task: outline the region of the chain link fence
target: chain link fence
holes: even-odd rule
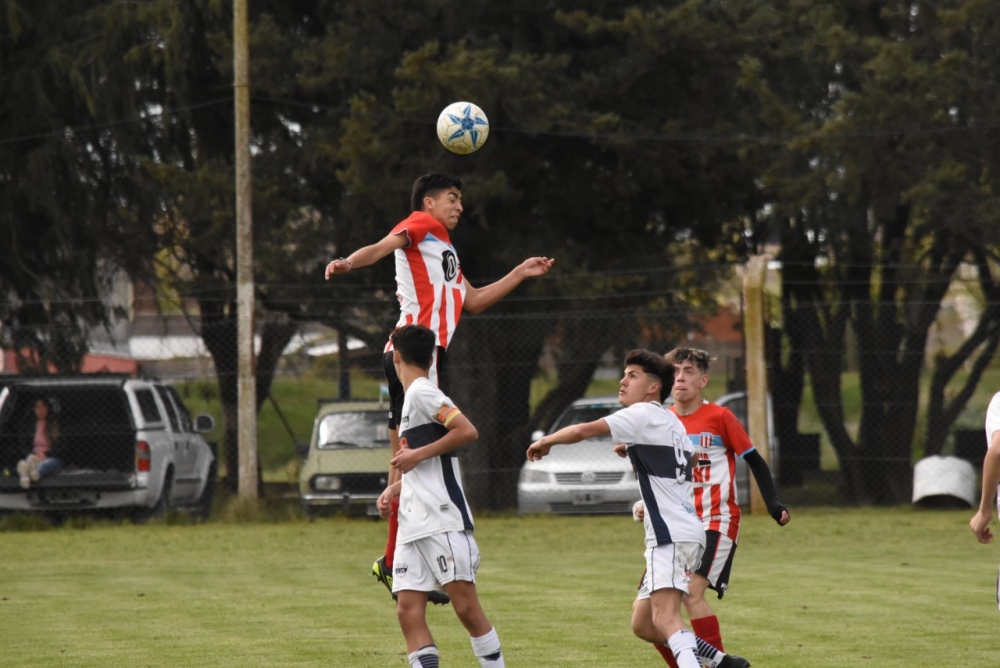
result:
[[[639,493],[625,461],[617,457],[607,442],[576,450],[570,445],[550,469],[527,470],[524,451],[537,434],[550,429],[582,399],[613,405],[626,351],[641,347],[663,353],[678,345],[704,348],[714,357],[705,397],[725,402],[746,425],[745,366],[742,302],[738,290],[729,288],[730,299],[694,307],[681,291],[648,291],[614,300],[569,300],[526,299],[503,302],[484,314],[464,316],[449,352],[448,393],[478,428],[481,439],[460,453],[467,494],[476,509],[576,512],[626,512]],[[258,446],[263,481],[297,489],[307,443],[321,399],[382,399],[382,350],[394,310],[391,300],[375,307],[368,300],[361,309],[349,303],[338,313],[317,320],[258,317],[260,351],[278,345],[279,354],[260,356],[258,374],[259,433]],[[235,379],[231,361],[220,365],[219,340],[228,341],[228,356],[236,354],[235,321],[228,323],[232,333],[207,346],[204,335],[208,324],[192,316],[135,315],[113,338],[95,339],[80,369],[157,377],[173,387],[192,414],[213,415],[217,428],[206,437],[218,448],[220,473],[232,482],[237,461]],[[768,359],[770,461],[781,496],[789,504],[856,503],[844,478],[841,459],[832,444],[805,372],[788,352],[781,328],[770,331]],[[982,388],[970,404],[970,418],[955,424],[953,452],[978,466],[985,446],[980,432],[974,439],[976,414],[989,398],[989,388]],[[844,420],[849,429],[858,418],[860,394],[848,386],[857,362],[831,353],[826,372],[844,376]],[[16,374],[24,360],[7,350],[1,374]],[[909,472],[913,465],[908,442],[897,463]],[[746,502],[749,479],[741,468],[742,502]],[[277,344],[265,340],[272,330],[280,333]],[[538,503],[548,493],[552,502]],[[95,394],[94,413],[101,407]]]

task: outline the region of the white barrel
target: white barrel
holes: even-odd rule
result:
[[[967,508],[977,504],[977,473],[972,464],[966,459],[950,456],[931,456],[918,461],[914,467],[913,491],[912,500],[914,504],[922,503],[926,505],[957,505],[957,501],[963,502]]]

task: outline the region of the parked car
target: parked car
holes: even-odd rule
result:
[[[639,488],[629,460],[613,453],[614,442],[609,437],[588,439],[577,444],[555,446],[541,461],[526,461],[521,468],[518,484],[518,512],[522,514],[537,513],[585,514],[630,514],[633,503],[640,498]],[[551,433],[569,425],[592,421],[607,416],[622,408],[617,396],[577,399],[555,421],[547,433]],[[533,440],[540,438],[544,433],[540,431],[531,435]]]
[[[587,514],[630,514],[632,504],[640,498],[639,488],[629,460],[612,453],[613,444],[609,437],[604,439],[589,439],[578,444],[554,446],[545,458],[534,462],[526,461],[521,468],[518,484],[518,512],[522,514],[536,513]],[[622,407],[616,396],[579,399],[569,406],[550,427],[548,434],[569,425],[592,421],[609,415]],[[733,392],[720,397],[714,402],[730,409],[746,428],[747,424],[747,400],[745,392]],[[750,504],[750,472],[742,458],[737,458],[736,474],[738,503],[744,506]],[[777,462],[778,449],[772,426],[769,418],[771,461]],[[544,432],[538,431],[531,436],[533,440],[540,439]],[[773,475],[777,476],[777,467],[776,463],[771,465]],[[668,406],[674,402],[671,396],[665,402]]]
[[[311,515],[338,510],[378,517],[376,501],[387,485],[390,454],[390,446],[386,407],[378,401],[331,401],[321,400],[299,477],[300,502],[304,510]]]
[[[116,374],[99,374],[78,376],[6,377],[0,390],[0,472],[0,512],[40,512],[59,515],[74,511],[123,511],[140,522],[164,514],[171,508],[187,510],[207,519],[214,497],[216,474],[216,458],[212,448],[200,435],[214,429],[214,419],[204,414],[193,420],[176,389],[159,381]],[[21,487],[16,464],[31,451],[34,425],[33,405],[42,397],[52,406],[52,419],[58,420],[59,436],[54,446],[62,466],[58,473]]]

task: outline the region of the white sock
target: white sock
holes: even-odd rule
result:
[[[696,642],[694,634],[686,630],[682,630],[676,632],[668,638],[668,644],[673,652],[679,668],[700,668],[699,661],[697,657]]]
[[[436,645],[428,645],[417,650],[409,654],[408,658],[411,668],[439,668],[439,653]]]
[[[499,639],[495,629],[491,629],[488,633],[482,636],[470,638],[473,649],[479,663],[484,668],[505,668],[504,660]]]

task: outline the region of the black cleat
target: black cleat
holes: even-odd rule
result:
[[[751,664],[747,659],[734,655],[726,654],[718,665],[718,668],[750,668]]]
[[[428,601],[436,605],[445,605],[450,603],[450,597],[446,593],[437,591],[437,590],[428,592]]]
[[[386,567],[384,555],[374,562],[372,569],[373,576],[387,587],[392,596],[393,600],[397,600],[397,595],[392,592],[392,572]]]

